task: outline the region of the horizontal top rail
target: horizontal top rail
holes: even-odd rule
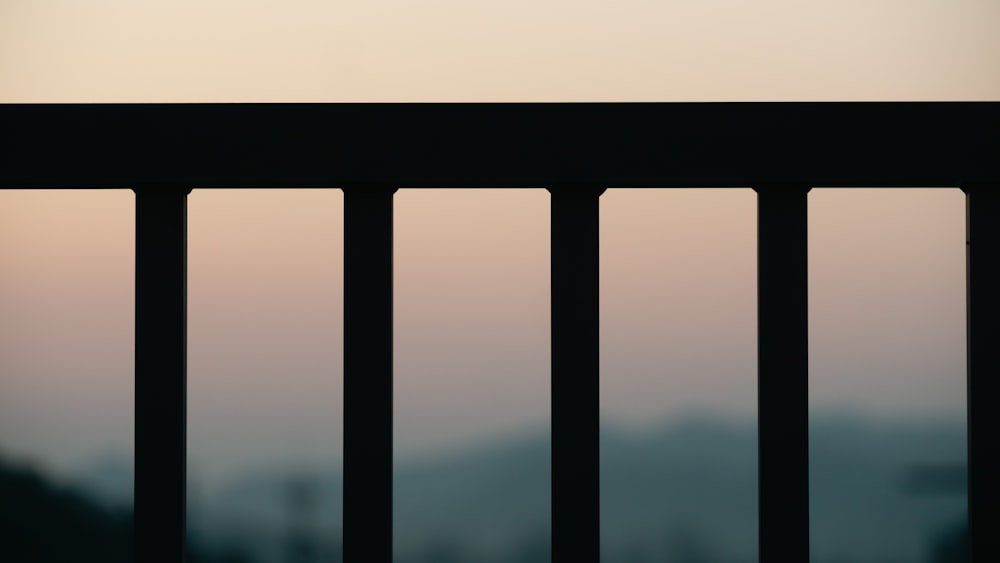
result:
[[[612,187],[701,187],[807,185],[817,187],[936,187],[1000,183],[1000,102],[806,102],[794,103],[259,104],[0,104],[0,188],[122,188],[163,185],[221,188],[372,187],[553,187],[574,185]]]

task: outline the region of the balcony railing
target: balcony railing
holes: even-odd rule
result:
[[[553,561],[560,563],[599,561],[598,350],[598,199],[606,187],[751,187],[758,193],[758,278],[759,546],[761,563],[809,560],[808,431],[807,193],[811,187],[960,187],[967,195],[969,521],[974,562],[1000,562],[1000,417],[1000,271],[994,264],[1000,256],[1000,103],[729,103],[721,104],[574,104],[0,105],[0,188],[128,188],[136,192],[135,557],[141,563],[182,561],[185,539],[186,197],[195,188],[341,188],[345,192],[344,247],[344,560],[385,563],[392,560],[392,251],[393,193],[402,187],[547,188],[551,194],[552,520]]]

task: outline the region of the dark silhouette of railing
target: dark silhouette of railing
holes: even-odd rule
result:
[[[993,266],[1000,254],[1000,103],[728,103],[720,104],[376,104],[0,105],[0,188],[130,188],[136,192],[135,556],[142,563],[182,561],[185,529],[186,198],[191,188],[342,188],[345,194],[344,371],[344,560],[389,563],[392,555],[392,204],[396,188],[459,187],[547,188],[551,192],[552,368],[552,536],[555,563],[599,561],[598,362],[598,200],[606,187],[752,187],[758,194],[759,549],[761,563],[809,561],[808,484],[807,193],[811,187],[960,187],[968,196],[968,402],[969,518],[974,562],[1000,562],[1000,442],[993,433],[1000,425],[1000,269]]]

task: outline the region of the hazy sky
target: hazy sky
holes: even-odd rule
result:
[[[466,101],[587,100],[628,101],[997,99],[1000,5],[993,0],[617,0],[518,0],[503,2],[480,0],[174,0],[4,0],[0,5],[0,100],[34,102],[67,101]]]
[[[249,1],[0,0],[0,102],[972,100],[1000,100],[1000,4],[992,0],[684,1],[552,2],[408,1]],[[325,459],[339,454],[341,425],[342,197],[337,190],[194,192],[190,198],[189,345],[189,446],[193,463],[208,473],[285,458]],[[492,437],[546,428],[548,413],[548,198],[542,191],[400,191],[396,200],[396,440],[401,456],[444,449]],[[0,449],[66,468],[100,451],[131,451],[133,204],[131,192],[0,192]],[[602,406],[610,421],[642,426],[689,411],[751,417],[755,411],[755,199],[745,190],[610,190],[602,199]],[[810,197],[811,389],[813,406],[886,414],[959,414],[964,406],[963,198],[954,190],[813,191]]]

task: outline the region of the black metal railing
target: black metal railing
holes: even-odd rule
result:
[[[141,563],[182,561],[185,537],[186,199],[191,188],[342,188],[345,194],[344,371],[344,560],[389,563],[392,558],[392,195],[399,187],[545,187],[551,192],[552,368],[552,559],[557,563],[599,561],[598,314],[598,230],[600,193],[607,187],[753,187],[758,197],[759,550],[761,563],[809,560],[808,422],[807,194],[811,187],[960,187],[968,196],[968,428],[969,516],[974,562],[1000,562],[1000,446],[992,434],[1000,425],[1000,273],[994,263],[1000,254],[1000,103],[730,103],[722,104],[598,104],[0,105],[0,188],[129,188],[136,192],[135,557]]]

